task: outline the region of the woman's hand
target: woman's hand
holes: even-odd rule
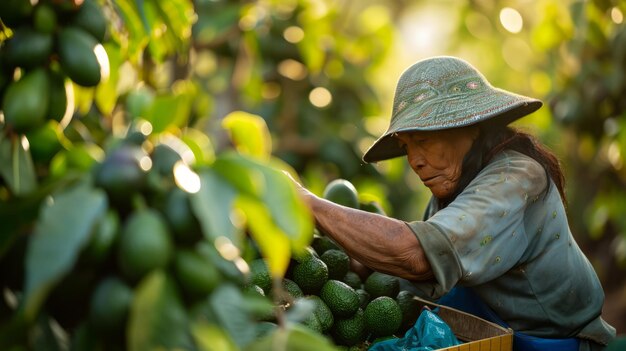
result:
[[[417,239],[405,222],[392,218],[343,206],[317,196],[304,187],[287,172],[283,171],[295,185],[298,192],[308,205],[314,215],[317,227],[321,229],[341,246],[352,259],[365,266],[361,274],[366,274],[365,269],[369,268],[411,280],[419,280],[428,278],[432,276],[431,268]]]

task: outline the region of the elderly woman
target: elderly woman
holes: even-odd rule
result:
[[[407,222],[334,204],[300,187],[300,191],[312,210],[318,226],[344,248],[351,257],[374,270],[406,278],[421,296],[471,312],[515,330],[514,344],[516,350],[599,350],[615,337],[615,330],[600,317],[605,295],[592,266],[578,246],[569,228],[565,209],[564,179],[557,158],[533,137],[508,126],[512,121],[529,114],[541,107],[541,101],[495,88],[469,63],[455,57],[435,57],[417,62],[403,73],[397,85],[390,125],[386,133],[375,142],[362,158],[366,162],[375,162],[405,155],[409,165],[433,195],[422,220]]]

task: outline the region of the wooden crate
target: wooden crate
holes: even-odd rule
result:
[[[475,316],[450,307],[440,305],[415,297],[422,305],[432,309],[438,308],[437,314],[451,329],[459,340],[463,342],[462,344],[455,346],[439,349],[441,351],[512,351],[513,339],[513,330],[509,328],[505,328],[498,325]]]

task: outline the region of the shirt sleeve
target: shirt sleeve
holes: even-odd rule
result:
[[[479,285],[498,277],[516,265],[528,246],[528,242],[524,227],[524,213],[528,203],[537,199],[546,187],[547,181],[544,169],[533,159],[517,152],[505,151],[484,168],[454,201],[425,221],[417,221],[408,223],[420,242],[432,268],[436,282],[425,283],[424,287],[417,283],[416,288],[438,295],[445,293],[458,283],[467,286]]]

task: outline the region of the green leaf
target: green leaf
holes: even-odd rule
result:
[[[246,5],[237,3],[229,2],[203,1],[196,1],[196,10],[198,14],[198,21],[193,25],[194,35],[194,39],[199,43],[206,44],[219,41],[228,36],[228,33],[237,28],[240,17],[241,9]]]
[[[321,49],[334,44],[338,40],[331,25],[335,19],[333,12],[329,11],[328,13],[321,15],[311,3],[303,10],[302,14],[298,16],[302,29],[306,34],[303,39],[298,43],[298,47],[309,72],[313,75],[318,74],[322,70],[326,56],[327,50]]]
[[[122,56],[121,49],[117,43],[112,42],[108,42],[103,45],[107,54],[109,62],[109,76],[107,80],[100,83],[96,89],[95,101],[99,109],[103,115],[111,115],[118,99],[118,93],[117,88],[120,76],[120,68],[124,60]]]
[[[307,206],[297,193],[295,186],[291,180],[280,170],[283,166],[276,163],[271,163],[267,166],[262,168],[265,178],[267,191],[263,194],[262,199],[268,208],[278,227],[288,236],[296,250],[303,249],[311,240],[314,227],[313,219]]]
[[[239,350],[230,337],[226,334],[222,328],[214,324],[202,322],[197,322],[192,325],[192,333],[195,341],[200,351],[237,351]]]
[[[33,193],[26,197],[10,199],[9,201],[0,201],[0,234],[0,259],[10,252],[14,244],[20,241],[24,233],[30,231],[38,216],[38,212],[42,202],[54,189],[60,188],[75,181],[78,177],[76,174],[67,174],[61,179],[43,182]]]
[[[127,329],[128,336],[127,347],[129,351],[137,351],[161,349],[173,349],[196,350],[191,337],[188,318],[174,282],[162,271],[157,270],[152,272],[141,281],[137,287],[131,308]]]
[[[149,35],[148,49],[150,54],[151,59],[158,63],[162,63],[167,55],[174,51],[173,45],[163,31],[165,24],[158,10],[158,5],[152,0],[138,0],[137,3],[142,5],[138,8],[140,9],[146,31]]]
[[[84,87],[79,85],[72,81],[69,81],[70,84],[73,91],[75,111],[76,111],[81,115],[87,115],[91,109],[94,99],[95,91],[95,87]]]
[[[88,242],[93,227],[104,214],[107,208],[107,202],[106,195],[100,190],[95,189],[84,183],[80,183],[50,198],[41,210],[41,214],[35,226],[34,232],[29,241],[26,254],[26,274],[24,304],[23,306],[26,318],[30,319],[34,317],[48,294],[59,280],[65,276],[74,266],[81,250]]]
[[[234,153],[225,153],[214,163],[213,168],[218,174],[232,184],[239,192],[253,196],[257,196],[265,191],[263,188],[265,185],[264,174],[254,167],[250,166],[241,155]]]
[[[239,289],[234,284],[224,284],[216,289],[210,296],[210,305],[220,325],[228,332],[231,337],[240,347],[247,344],[252,341],[255,336],[255,327],[254,318],[244,306],[244,297]]]
[[[235,153],[223,154],[215,163],[214,168],[219,174],[230,182],[239,192],[235,206],[244,212],[249,227],[264,256],[268,258],[270,269],[274,276],[283,276],[291,251],[301,251],[311,241],[313,230],[313,220],[308,209],[297,193],[294,184],[280,169],[287,169],[286,165],[274,160],[264,163]]]
[[[105,152],[98,144],[90,142],[83,142],[81,143],[75,143],[68,149],[63,152],[58,153],[57,155],[65,155],[66,159],[66,165],[68,169],[73,169],[88,172],[96,162],[101,162],[105,156]]]
[[[218,236],[224,236],[237,245],[238,241],[236,237],[236,228],[230,219],[232,206],[236,193],[230,184],[224,180],[211,170],[207,170],[200,173],[201,187],[197,193],[191,195],[191,201],[192,209],[200,222],[204,236],[212,243]]]
[[[178,49],[184,48],[180,45],[191,38],[192,30],[192,26],[197,17],[194,11],[194,2],[190,0],[172,0],[168,1],[156,1],[164,22],[167,26],[170,37],[179,44]]]
[[[270,157],[272,149],[271,136],[264,119],[260,116],[241,111],[236,111],[227,115],[222,122],[222,126],[229,131],[231,138],[237,149],[240,153],[262,160],[268,161]]]
[[[266,206],[257,199],[247,196],[241,195],[235,202],[236,207],[241,209],[245,214],[250,231],[253,237],[259,246],[264,257],[266,257],[271,274],[275,277],[282,277],[286,271],[290,258],[290,245],[289,238],[275,224]]]
[[[197,129],[187,128],[181,138],[181,139],[192,151],[196,160],[195,165],[200,166],[204,166],[209,165],[214,162],[216,157],[213,145],[207,134]]]
[[[267,318],[267,316],[274,316],[276,313],[276,307],[270,297],[259,294],[257,291],[251,290],[243,290],[244,301],[242,307],[254,316],[261,316],[261,318]]]
[[[118,11],[118,12],[124,23],[124,28],[127,32],[120,39],[122,46],[127,48],[130,61],[136,64],[141,62],[142,53],[149,41],[149,37],[146,33],[146,29],[134,0],[115,0],[114,2]]]
[[[296,249],[300,249],[307,245],[310,241],[313,229],[313,220],[307,206],[299,196],[293,183],[281,170],[287,170],[289,166],[274,158],[268,162],[262,162],[236,154],[224,154],[215,164],[216,168],[220,174],[231,182],[241,192],[256,198],[267,207],[271,216],[277,227],[285,233],[293,243]]]
[[[244,31],[241,42],[242,48],[247,54],[250,59],[241,62],[238,66],[236,75],[237,79],[233,82],[236,87],[241,93],[242,99],[251,106],[261,104],[263,100],[264,73],[266,69],[266,64],[263,57],[260,52],[259,34],[254,31]]]
[[[153,90],[149,87],[145,85],[141,85],[133,88],[133,90],[129,91],[126,98],[126,109],[131,118],[135,119],[144,118],[151,105],[152,105],[155,99],[155,94]]]
[[[204,241],[200,241],[196,247],[197,251],[206,259],[210,261],[216,267],[217,267],[221,274],[226,277],[230,280],[235,282],[239,282],[243,283],[244,279],[244,276],[242,272],[233,261],[230,256],[228,260],[221,255],[217,250],[212,242]]]
[[[300,324],[290,324],[285,328],[278,328],[268,335],[248,345],[244,350],[247,351],[263,351],[267,350],[282,351],[306,351],[310,350],[323,351],[335,351],[339,350],[329,339],[318,333]]]
[[[191,27],[196,17],[193,8],[193,3],[189,0],[172,0],[166,1],[150,0],[143,1],[142,10],[146,20],[150,34],[149,48],[153,58],[157,62],[162,62],[165,57],[176,52],[184,53],[190,41],[191,33]]]
[[[27,139],[24,137],[17,137],[12,140],[0,135],[0,163],[3,167],[0,167],[0,174],[4,179],[11,191],[18,196],[27,194],[35,190],[37,186],[36,174],[31,156],[27,146]]]
[[[180,92],[173,95],[171,94],[165,94],[157,96],[146,113],[145,117],[152,125],[153,129],[153,133],[159,133],[164,131],[171,125],[182,126],[186,124],[190,114],[193,95],[192,88],[183,86]]]
[[[159,17],[159,22],[166,26],[167,30],[161,36],[159,32],[153,31],[153,43],[166,41],[168,44],[168,55],[175,52],[184,53],[190,41],[191,35],[191,27],[196,18],[193,6],[193,2],[189,0],[175,0],[165,1],[151,0],[155,5],[157,13]]]
[[[300,323],[304,321],[311,316],[314,312],[315,308],[315,304],[312,300],[304,298],[298,298],[295,302],[289,309],[285,315],[287,321],[293,323]]]

